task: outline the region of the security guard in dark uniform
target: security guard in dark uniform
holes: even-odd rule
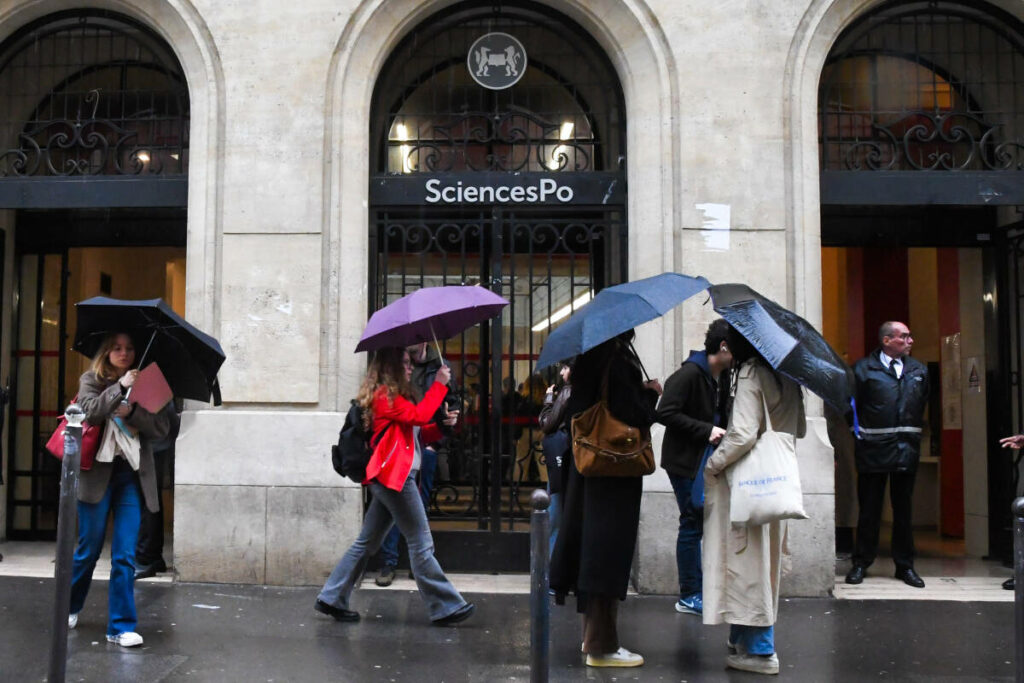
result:
[[[846,576],[846,583],[859,585],[876,556],[884,493],[887,480],[890,485],[890,498],[893,511],[892,554],[896,569],[895,576],[911,586],[923,588],[925,583],[913,568],[914,550],[912,530],[912,494],[920,452],[924,410],[929,396],[928,374],[924,365],[909,356],[914,339],[905,323],[889,320],[879,330],[880,348],[855,364],[857,414],[859,421],[855,450],[858,479],[859,514],[852,568]]]

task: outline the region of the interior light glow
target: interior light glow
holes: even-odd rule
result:
[[[150,160],[150,154],[146,151],[139,151],[137,154],[137,158],[144,163],[148,163]]]
[[[577,309],[589,302],[591,298],[591,293],[587,291],[571,303],[555,311],[550,317],[535,325],[531,329],[532,332],[538,332],[543,331],[555,323],[565,318]]]
[[[552,149],[551,158],[547,163],[549,169],[554,170],[559,169],[561,164],[558,158],[560,154],[564,154],[567,150],[567,146],[559,145]],[[572,137],[574,129],[574,123],[570,121],[564,121],[561,125],[559,132],[559,140],[563,141],[568,140]]]
[[[399,151],[402,161],[402,169],[404,173],[410,173],[412,170],[410,159],[411,146],[402,144],[404,145],[400,145]],[[409,136],[407,125],[399,122],[396,126],[396,134],[399,141],[409,141]]]

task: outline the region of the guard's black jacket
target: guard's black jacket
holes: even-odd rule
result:
[[[895,378],[882,363],[879,356],[881,350],[877,349],[868,356],[858,361],[855,365],[857,415],[860,427],[855,449],[856,463],[858,472],[906,472],[915,470],[919,460],[920,443],[924,424],[923,415],[929,396],[929,384],[926,366],[909,356],[902,357],[903,369],[900,378]]]

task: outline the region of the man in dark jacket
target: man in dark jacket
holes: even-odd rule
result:
[[[887,321],[879,329],[880,348],[855,364],[857,418],[855,456],[858,475],[858,492],[859,514],[852,568],[846,576],[847,584],[860,584],[876,556],[884,492],[888,480],[893,513],[892,554],[896,569],[895,576],[913,587],[924,587],[924,582],[913,568],[914,550],[911,521],[913,488],[919,457],[924,411],[929,397],[929,382],[925,366],[909,356],[914,338],[903,322]]]
[[[680,594],[676,607],[677,612],[701,615],[702,611],[702,578],[700,545],[703,532],[703,510],[691,504],[691,494],[695,477],[706,450],[719,442],[725,432],[723,428],[724,416],[716,415],[720,395],[718,381],[721,372],[730,366],[733,359],[725,338],[730,327],[726,320],[718,319],[708,327],[702,351],[692,351],[680,368],[668,378],[657,411],[657,420],[666,427],[662,448],[661,465],[667,472],[679,506],[679,524],[676,553]]]

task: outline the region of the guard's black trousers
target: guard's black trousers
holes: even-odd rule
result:
[[[864,567],[869,567],[876,558],[879,540],[879,533],[886,481],[890,481],[890,499],[893,512],[893,523],[891,545],[893,559],[897,569],[913,568],[914,550],[912,527],[912,497],[916,471],[904,472],[858,473],[858,491],[859,513],[853,564]]]

